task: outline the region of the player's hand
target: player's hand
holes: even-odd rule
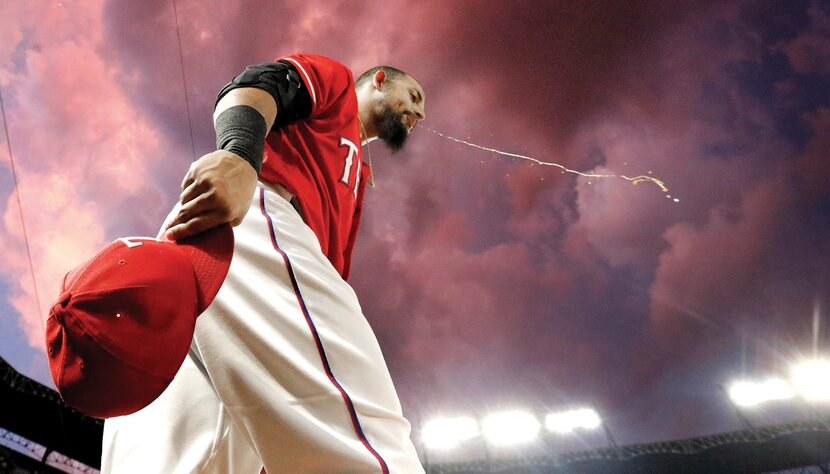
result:
[[[224,150],[218,150],[202,157],[192,164],[181,185],[182,191],[180,198],[181,206],[178,213],[167,226],[165,237],[171,240],[178,240],[192,236],[226,223],[236,226],[241,222],[249,208],[251,199],[257,183],[257,173],[250,164],[235,154]]]

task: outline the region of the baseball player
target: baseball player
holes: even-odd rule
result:
[[[393,152],[401,149],[414,126],[424,118],[424,90],[413,77],[388,66],[374,67],[355,80],[348,68],[331,59],[314,54],[295,54],[248,68],[220,91],[214,115],[218,149],[194,162],[183,180],[181,198],[166,220],[159,234],[177,241],[226,223],[234,225],[233,255],[228,272],[214,299],[198,319],[189,353],[169,387],[153,403],[133,414],[108,419],[104,426],[102,473],[250,473],[423,472],[384,359],[351,287],[346,283],[367,184],[373,183],[371,164],[363,161],[363,145],[379,137]]]

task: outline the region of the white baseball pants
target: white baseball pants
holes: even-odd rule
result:
[[[360,308],[355,294],[322,253],[317,238],[284,196],[284,188],[259,185],[243,223],[234,229],[235,249],[228,275],[211,306],[198,319],[190,353],[170,386],[157,400],[137,413],[105,421],[101,473],[234,473],[259,474],[263,468],[269,473],[423,473],[422,467],[410,438],[410,426],[403,414],[379,345]]]

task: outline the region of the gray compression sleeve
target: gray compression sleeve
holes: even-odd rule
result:
[[[235,153],[247,161],[256,171],[258,176],[261,171],[263,163],[264,143],[267,132],[267,125],[263,116],[255,108],[245,105],[236,105],[225,110],[216,119],[215,126],[217,141],[217,149],[221,149]]]

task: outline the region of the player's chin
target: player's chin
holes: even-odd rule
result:
[[[384,138],[383,141],[386,146],[392,153],[396,153],[404,149],[408,135],[409,134],[403,134],[398,136]]]
[[[393,130],[388,130],[389,133],[381,134],[380,138],[392,153],[396,153],[400,151],[405,147],[409,134],[406,128],[401,127]]]
[[[389,150],[395,153],[402,150],[410,133],[410,131],[406,125],[401,121],[388,120],[381,124],[379,132],[379,138],[382,140]]]

